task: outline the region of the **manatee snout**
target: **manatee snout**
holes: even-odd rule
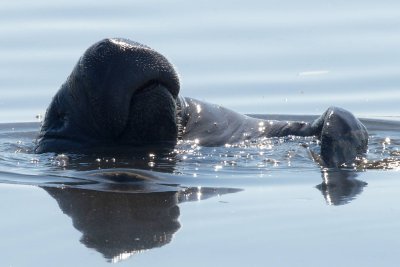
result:
[[[70,75],[54,97],[46,113],[38,138],[36,152],[45,152],[49,151],[60,152],[75,151],[79,148],[114,145],[137,145],[161,142],[176,142],[177,135],[176,112],[176,101],[180,88],[178,76],[173,67],[163,55],[144,45],[125,39],[105,39],[88,48],[79,60]]]

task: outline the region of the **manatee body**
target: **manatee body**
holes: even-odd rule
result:
[[[37,141],[36,152],[72,152],[94,150],[100,147],[118,148],[144,146],[174,146],[179,139],[188,140],[197,140],[201,146],[216,146],[262,137],[277,137],[290,135],[305,136],[317,136],[321,141],[321,164],[330,167],[337,167],[345,163],[352,163],[356,157],[366,151],[368,142],[368,134],[364,125],[348,111],[331,106],[320,118],[311,123],[295,122],[271,121],[253,118],[235,112],[229,109],[194,99],[179,96],[180,85],[178,76],[173,67],[164,56],[144,45],[125,39],[104,39],[88,48],[76,65],[67,80],[56,94],[47,110]]]

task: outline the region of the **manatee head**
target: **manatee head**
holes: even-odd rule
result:
[[[164,56],[152,49],[142,44],[125,39],[104,39],[88,48],[76,65],[70,75],[54,97],[46,112],[37,141],[36,152],[66,152],[99,147],[124,146],[135,146],[164,143],[175,143],[177,138],[176,104],[180,87],[178,76],[173,67]]]

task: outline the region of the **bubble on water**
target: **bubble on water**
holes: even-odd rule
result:
[[[39,159],[37,158],[31,158],[30,163],[34,164],[38,164],[39,163]]]
[[[265,158],[263,161],[263,162],[272,164],[274,167],[278,166],[280,162],[281,161],[279,161],[275,159],[269,158]]]
[[[224,167],[221,165],[215,165],[214,168],[215,171],[218,171],[222,169]]]
[[[225,161],[223,162],[225,166],[237,166],[237,162],[232,160],[228,161]]]
[[[292,158],[296,155],[296,152],[292,150],[291,150],[287,152],[285,156],[286,158],[290,160]]]
[[[63,154],[60,154],[55,157],[55,163],[56,165],[61,167],[65,167],[67,166],[69,161],[69,157],[67,155]]]

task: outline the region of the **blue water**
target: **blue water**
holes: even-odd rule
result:
[[[337,105],[351,110],[359,116],[399,116],[396,104],[399,100],[400,54],[398,48],[400,44],[400,10],[398,1],[252,1],[244,3],[240,1],[118,1],[114,2],[80,1],[59,2],[27,1],[3,1],[0,10],[1,33],[0,52],[0,89],[2,93],[0,103],[0,122],[34,121],[37,114],[43,114],[52,96],[69,74],[73,66],[87,47],[105,37],[126,37],[146,44],[166,55],[179,71],[182,83],[182,94],[227,106],[242,113],[295,114],[320,114],[330,105]]]
[[[1,1],[0,10],[0,206],[3,215],[0,224],[0,266],[105,266],[117,261],[119,265],[234,266],[398,266],[397,254],[400,212],[398,205],[399,187],[400,127],[398,110],[400,77],[400,3],[396,1],[191,1],[63,1]],[[181,143],[172,151],[138,151],[134,154],[86,155],[33,154],[34,140],[39,127],[39,121],[52,97],[67,77],[78,59],[88,46],[104,37],[124,37],[144,43],[166,55],[178,70],[181,80],[181,94],[222,105],[246,114],[290,114],[277,119],[296,119],[299,114],[310,120],[332,105],[347,108],[362,118],[370,133],[370,146],[367,155],[353,166],[340,171],[324,170],[313,160],[306,146],[316,145],[313,138],[274,138],[216,148],[200,147],[193,143]]]

